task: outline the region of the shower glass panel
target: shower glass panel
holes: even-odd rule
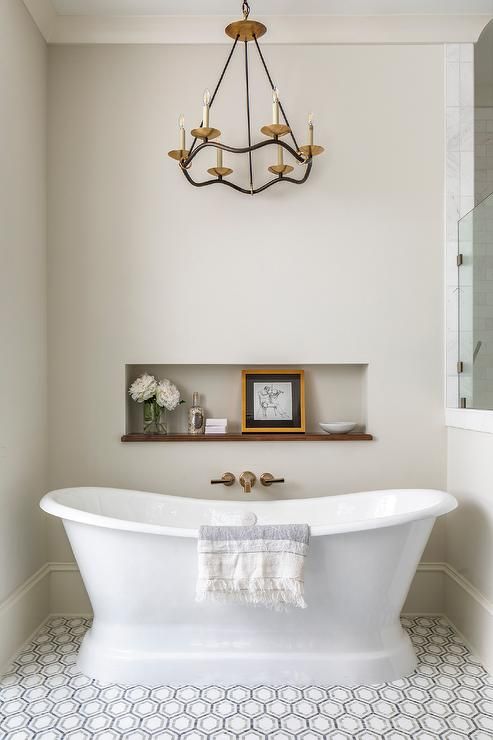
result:
[[[459,406],[478,409],[493,409],[493,193],[459,221],[458,297],[459,315],[458,335],[459,353]]]

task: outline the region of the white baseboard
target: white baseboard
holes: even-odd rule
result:
[[[57,614],[70,615],[90,614],[92,610],[77,565],[73,563],[63,563],[49,562],[43,566],[0,604],[0,674],[5,671],[12,659],[42,626],[50,616]]]
[[[21,647],[39,628],[46,619],[50,613],[49,581],[50,577],[50,568],[47,564],[42,567],[0,604],[0,668],[4,668]]]
[[[445,564],[445,614],[453,626],[462,637],[473,653],[478,656],[482,663],[489,672],[493,674],[493,604],[461,574],[448,564]]]
[[[72,563],[61,563],[51,562],[49,566],[51,575],[50,582],[50,603],[51,611],[58,614],[86,614],[91,613],[91,606],[76,564]],[[442,614],[444,610],[444,563],[426,563],[419,566],[411,587],[404,609],[405,613],[428,614]]]
[[[4,666],[26,641],[41,625],[49,615],[87,615],[91,613],[91,606],[76,563],[49,562],[44,566],[0,605],[0,666]],[[443,614],[459,632],[471,649],[489,670],[493,669],[493,604],[486,599],[482,593],[452,567],[444,562],[419,564],[403,610],[407,614]]]
[[[426,614],[445,614],[446,577],[453,578],[462,578],[446,563],[438,562],[436,563],[421,563],[413,580],[404,608],[405,613]],[[50,562],[46,567],[50,575],[49,583],[50,601],[50,612],[58,614],[86,614],[91,613],[91,606],[76,563]],[[463,587],[467,592],[474,592],[474,588],[466,580],[462,579]]]
[[[405,608],[406,612],[424,613],[441,602],[442,606],[438,611],[443,614],[460,636],[489,672],[493,673],[493,604],[467,579],[448,563],[421,563],[418,567]],[[438,591],[437,596],[432,595],[434,588]]]
[[[50,611],[53,613],[67,615],[79,615],[92,613],[91,605],[76,563],[62,563],[52,562],[48,564],[50,569]]]
[[[435,615],[444,613],[444,596],[445,592],[444,583],[444,575],[442,563],[421,563],[418,567],[409,591],[409,593],[403,608],[403,613],[408,614]]]

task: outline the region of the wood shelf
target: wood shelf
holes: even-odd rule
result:
[[[331,434],[307,433],[303,434],[297,433],[243,433],[212,434],[192,435],[185,433],[168,435],[135,433],[122,435],[121,442],[260,442],[279,441],[286,442],[293,441],[316,442],[335,442],[372,441],[374,437],[370,434]]]

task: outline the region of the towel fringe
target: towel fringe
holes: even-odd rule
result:
[[[304,583],[288,578],[270,578],[266,579],[253,579],[248,582],[248,589],[242,588],[238,582],[221,579],[202,580],[197,583],[196,598],[197,602],[211,601],[244,604],[249,604],[255,606],[265,606],[276,611],[285,611],[288,606],[303,608],[307,607],[304,597]]]

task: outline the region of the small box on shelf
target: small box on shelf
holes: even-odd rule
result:
[[[207,418],[205,428],[205,434],[227,434],[228,422],[227,418]]]

